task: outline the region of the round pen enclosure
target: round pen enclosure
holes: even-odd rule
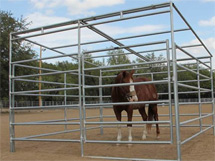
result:
[[[81,156],[110,159],[143,160],[153,159],[160,160],[181,160],[181,146],[211,128],[215,134],[214,120],[213,78],[212,69],[212,55],[204,44],[174,4],[170,2],[101,15],[22,31],[10,34],[10,138],[10,150],[15,152],[15,141],[75,142],[80,144],[80,152]],[[31,45],[39,56],[32,59],[18,60],[13,56],[17,53],[14,47],[16,43],[23,45]],[[50,111],[50,118],[28,118],[23,123],[15,119],[16,111],[27,111],[25,110]],[[15,131],[15,127],[34,128],[45,125],[44,134],[39,131],[28,136],[23,136]],[[34,97],[38,98],[38,104],[30,106],[16,106],[16,99],[21,97],[24,102]],[[152,155],[152,151],[159,153],[175,152],[165,157]],[[190,40],[194,38],[198,40],[198,44],[185,44],[183,40]],[[121,115],[119,116],[114,108],[122,107]],[[113,89],[120,89],[118,94],[113,94]],[[19,75],[19,69],[24,71],[25,75]],[[53,111],[60,114],[56,117],[52,116]],[[158,112],[158,117],[152,114],[153,110]],[[47,104],[46,101],[54,102],[58,101],[59,103]],[[123,96],[123,90],[129,91]],[[129,113],[127,107],[133,109]],[[120,74],[120,81],[116,81]],[[92,148],[99,149],[94,152]],[[134,95],[137,99],[131,99]],[[129,153],[125,152],[129,147]],[[52,64],[57,64],[57,68]],[[190,128],[195,130],[190,132]],[[131,116],[127,118],[127,114]]]

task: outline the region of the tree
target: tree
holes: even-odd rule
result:
[[[1,35],[0,40],[0,47],[1,51],[0,60],[1,66],[0,64],[1,73],[0,71],[1,83],[0,89],[1,91],[1,100],[8,100],[9,84],[8,78],[9,64],[9,35],[11,32],[15,32],[25,30],[29,24],[22,17],[19,19],[15,19],[12,14],[13,13],[2,11],[0,9],[0,31]],[[22,59],[30,59],[35,57],[36,55],[34,51],[32,50],[30,45],[26,43],[24,45],[21,40],[17,40],[12,43],[13,56],[12,60],[15,61]],[[19,75],[26,73],[30,73],[28,71],[32,69],[27,69],[25,70],[16,70],[16,74]],[[23,85],[19,85],[15,88],[25,88],[26,90],[26,83],[21,84]],[[31,64],[33,63],[29,63],[27,64]]]

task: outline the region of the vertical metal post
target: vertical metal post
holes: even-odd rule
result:
[[[67,105],[67,94],[65,89],[64,92],[64,105]],[[64,111],[64,119],[66,123],[67,121],[67,109],[65,106]],[[64,74],[64,88],[67,88],[67,84],[66,86],[67,80],[66,81],[67,77],[66,73],[64,73]],[[64,130],[67,130],[67,125],[65,125]]]
[[[84,156],[83,143],[84,139],[83,141],[83,124],[82,109],[82,96],[81,91],[82,93],[81,77],[81,71],[82,73],[81,68],[81,44],[80,46],[81,42],[81,34],[80,21],[78,21],[78,76],[79,92],[79,111],[80,127],[80,136],[81,150],[81,154],[82,158]]]
[[[202,114],[202,110],[201,97],[200,86],[201,88],[200,83],[200,77],[199,73],[200,75],[199,68],[199,61],[197,61],[197,78],[198,92],[198,99],[199,107],[198,105],[199,109],[199,114],[200,120],[199,118],[200,131],[202,131],[202,118],[201,120]]]
[[[9,43],[9,108],[10,112],[9,121],[10,139],[10,152],[15,152],[15,141],[13,139],[15,136],[15,132],[14,125],[12,125],[14,122],[14,110],[11,109],[14,108],[13,105],[12,101],[15,101],[13,100],[12,99],[12,93],[11,95],[12,90],[15,90],[11,88],[13,87],[12,86],[11,77],[13,77],[12,68],[12,63],[11,65],[12,59],[12,36],[10,32]]]
[[[210,57],[210,68],[211,82],[211,91],[212,105],[212,111],[213,115],[212,119],[213,123],[212,121],[213,127],[213,134],[215,137],[215,110],[214,107],[215,109],[214,104],[214,91],[213,87],[214,89],[213,80],[213,70],[212,66],[213,68],[212,63],[212,57]]]
[[[172,90],[171,92],[171,72],[170,65],[171,67],[170,62],[170,57],[169,44],[169,40],[166,40],[167,57],[167,61],[168,75],[168,89],[169,105],[169,111],[170,127],[170,138],[172,145],[173,143],[173,126],[172,111],[172,104],[171,100],[172,102],[171,94]]]
[[[85,71],[84,73],[85,65],[84,67],[85,63],[84,65],[85,56],[83,52],[82,57],[82,94],[83,108],[83,118],[84,122],[83,127],[84,134],[83,135],[85,141],[86,139],[86,123],[85,125],[86,119],[86,115],[85,100],[86,102],[85,97]]]
[[[99,102],[102,103],[103,102],[102,95],[102,88],[99,88]],[[103,108],[104,107],[100,106],[100,122],[103,122]],[[102,85],[102,70],[100,70],[99,81],[99,85]],[[103,135],[103,125],[100,125],[100,134]]]
[[[174,27],[173,8],[173,4],[174,3],[170,2],[170,19],[171,35],[171,39],[172,53],[173,71],[173,78],[174,92],[174,96],[175,114],[175,119],[176,135],[177,153],[177,157],[178,161],[182,160],[181,159],[181,146],[180,129],[179,111],[178,88],[177,71],[177,64],[176,51],[176,47],[174,37]]]
[[[42,102],[41,91],[38,93],[40,94],[39,97],[39,106],[42,106]],[[42,51],[43,49],[40,45],[40,59],[42,58]],[[40,60],[39,61],[39,67],[41,68],[42,66],[42,60]],[[39,91],[40,90],[42,89],[41,85],[42,87],[41,82],[39,82]],[[43,80],[42,79],[42,77],[40,74],[39,79],[39,81]],[[42,71],[43,70],[39,69],[39,74],[43,73],[42,72]],[[42,27],[41,29],[41,33],[44,33],[44,31]]]
[[[154,81],[154,75],[151,70],[151,80]]]

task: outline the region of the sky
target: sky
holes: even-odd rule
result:
[[[0,6],[1,10],[10,11],[14,17],[19,18],[22,16],[28,22],[32,22],[29,28],[33,28],[81,18],[99,15],[102,14],[145,6],[159,3],[168,2],[168,0],[0,0]],[[173,1],[177,7],[205,44],[211,53],[215,56],[215,0],[173,0]],[[112,25],[107,24],[101,25],[97,25],[99,29],[113,37],[117,38],[118,37],[155,32],[169,30],[169,17],[162,17],[156,19],[148,18],[141,20],[135,20],[128,23],[115,23]],[[45,44],[52,47],[61,45],[72,44],[68,42],[77,43],[77,37],[73,36],[77,33],[70,32],[66,32],[60,35],[48,36],[42,38],[38,37],[32,40]],[[182,32],[182,34],[175,36],[179,45],[199,44],[195,37],[191,36]],[[82,38],[83,42],[102,39],[101,37],[91,31],[82,29]],[[122,42],[128,45],[134,43],[158,41],[163,37],[147,37],[147,38],[125,42]],[[174,25],[175,29],[178,29],[186,27],[182,21],[174,14],[176,16]],[[88,46],[85,50],[91,50],[103,48],[104,45],[96,45],[92,46]],[[189,51],[197,55],[202,53],[202,49],[189,49]],[[71,53],[76,52],[76,49],[71,48],[69,49],[64,49],[64,52]],[[215,58],[213,58],[213,68],[215,68]],[[116,46],[113,44],[106,44],[107,46]],[[50,54],[46,54],[46,56],[50,56]]]

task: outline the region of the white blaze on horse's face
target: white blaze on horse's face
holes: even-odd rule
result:
[[[131,95],[133,96],[129,99],[129,102],[138,101],[138,98],[136,94],[135,95]],[[134,85],[131,85],[130,88],[130,93],[133,92],[135,92],[136,93]],[[130,79],[130,83],[133,83],[133,81],[134,80]]]

